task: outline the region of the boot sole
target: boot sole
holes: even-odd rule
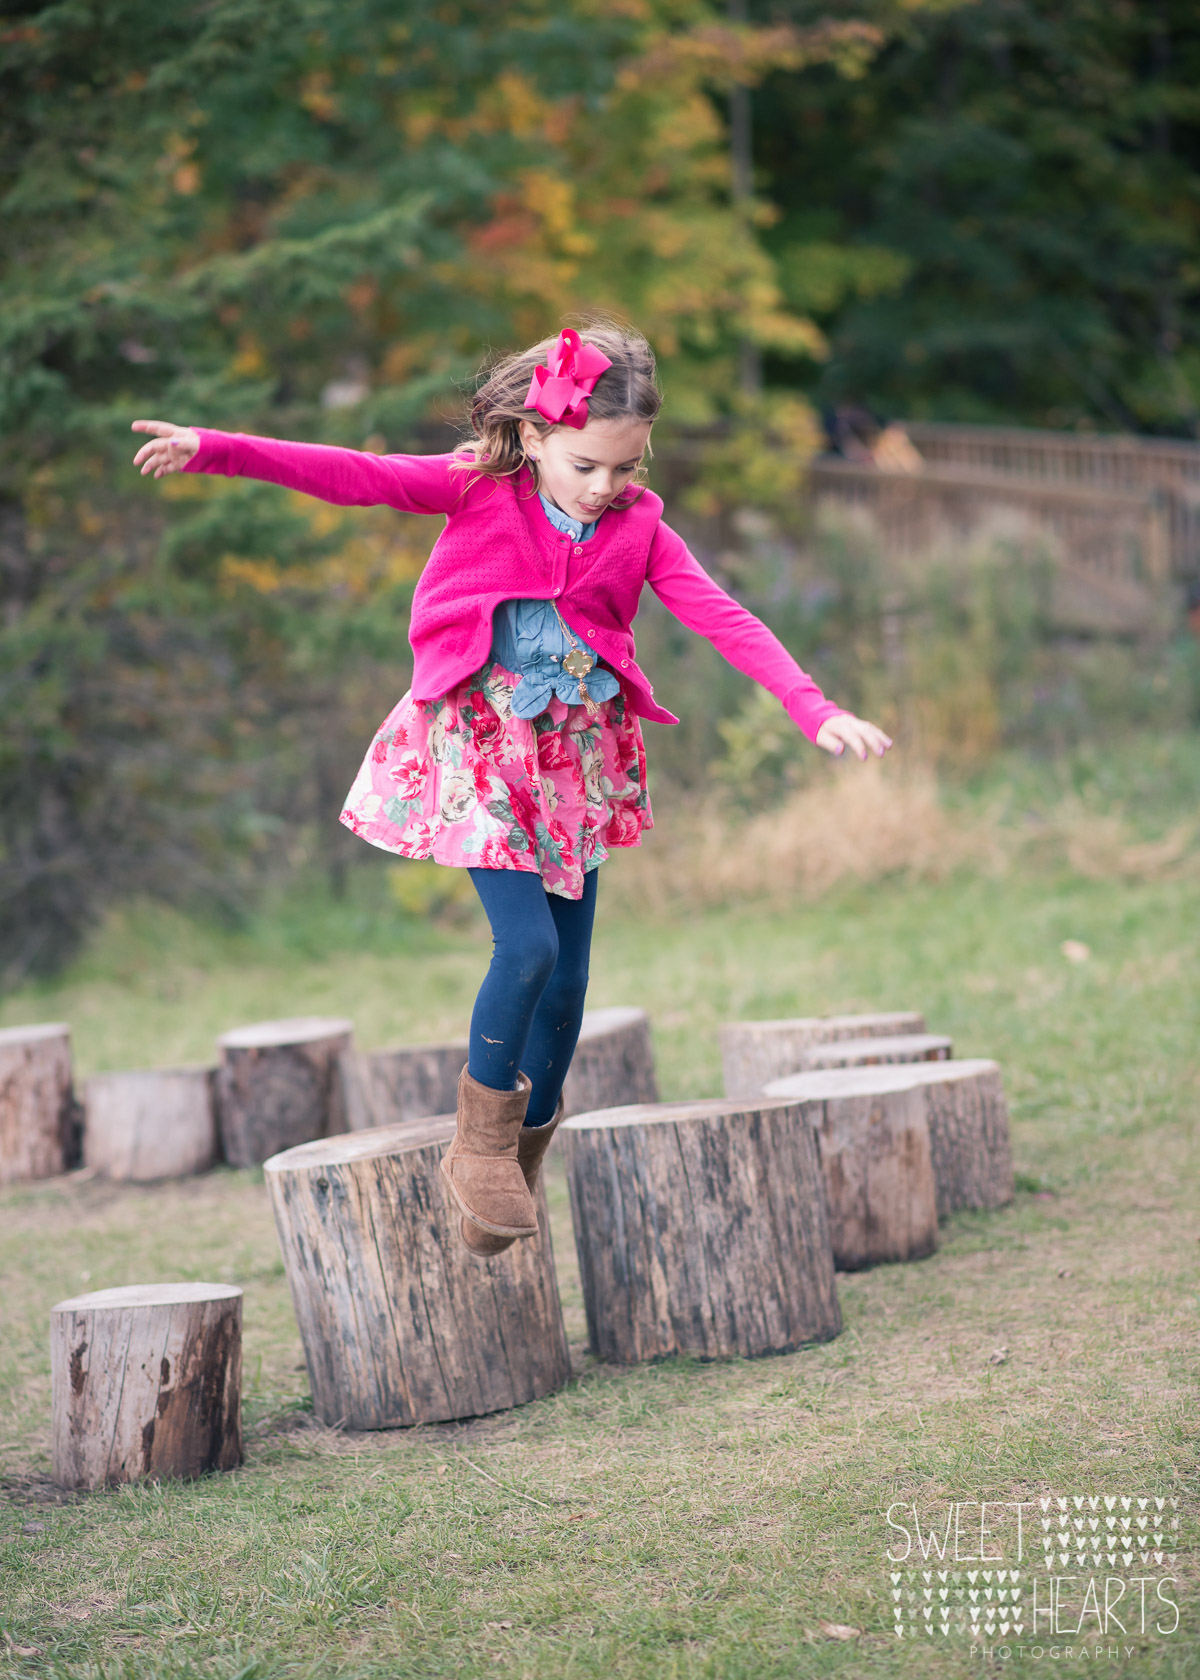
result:
[[[458,1209],[470,1222],[489,1234],[502,1237],[521,1238],[536,1235],[539,1228],[537,1224],[523,1227],[513,1227],[490,1222],[483,1218],[466,1204],[455,1185],[443,1159],[439,1164],[441,1174]]]

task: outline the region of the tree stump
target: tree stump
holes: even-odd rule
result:
[[[570,1371],[543,1190],[538,1190],[539,1233],[490,1258],[474,1257],[459,1238],[460,1215],[439,1172],[439,1161],[455,1130],[453,1115],[396,1124],[303,1145],[269,1159],[265,1174],[306,1357],[316,1416],[324,1423],[358,1429],[379,1429],[478,1416],[526,1403],[563,1385]]]
[[[92,1076],[85,1084],[84,1164],[111,1179],[141,1182],[186,1176],[207,1171],[219,1157],[214,1094],[216,1068],[195,1067],[110,1073]]]
[[[207,1471],[228,1469],[242,1463],[240,1410],[242,1291],[232,1286],[203,1283],[179,1283],[107,1289],[59,1302],[50,1312],[53,1413],[52,1474],[65,1487],[83,1489],[153,1477],[195,1477]]]
[[[851,1038],[898,1035],[925,1032],[925,1017],[912,1011],[870,1014],[730,1023],[721,1026],[720,1037],[726,1095],[746,1099],[760,1094],[767,1082],[801,1070],[804,1053],[813,1046]]]
[[[353,1027],[349,1019],[299,1018],[258,1023],[225,1033],[217,1041],[222,1054],[217,1076],[217,1103],[222,1152],[227,1163],[241,1167],[252,1165],[295,1145],[344,1130],[340,1082],[335,1076],[340,1054],[351,1046]]]
[[[951,1058],[953,1041],[947,1036],[927,1033],[913,1033],[886,1037],[862,1037],[813,1046],[803,1053],[802,1069],[812,1069],[943,1061]]]
[[[454,1111],[459,1073],[469,1057],[466,1039],[399,1047],[377,1052],[344,1051],[338,1064],[346,1129],[351,1132]],[[658,1095],[649,1020],[645,1011],[627,1006],[585,1012],[576,1052],[563,1089],[567,1114],[634,1101],[656,1101]]]
[[[658,1089],[648,1013],[639,1008],[618,1006],[585,1012],[578,1044],[564,1086],[565,1111],[569,1115],[604,1108],[658,1101]]]
[[[0,1183],[27,1181],[58,1174],[73,1164],[75,1116],[69,1026],[57,1023],[0,1029]]]
[[[853,1097],[860,1098],[912,1088],[922,1091],[925,1102],[939,1219],[961,1209],[989,1209],[1004,1205],[1013,1198],[1014,1188],[1008,1114],[999,1066],[989,1059],[965,1059],[894,1066],[811,1071],[770,1083],[770,1095],[806,1102]]]
[[[458,1077],[468,1058],[468,1041],[463,1039],[391,1048],[374,1052],[344,1050],[338,1062],[346,1130],[352,1133],[410,1120],[443,1115],[456,1109]]]
[[[820,1166],[812,1133],[795,1104],[761,1100],[750,1104],[721,1100],[629,1106],[574,1116],[561,1125],[590,1343],[598,1358],[623,1364],[681,1354],[707,1358],[778,1353],[837,1335],[841,1328]]]

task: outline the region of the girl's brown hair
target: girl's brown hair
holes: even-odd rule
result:
[[[528,419],[543,436],[553,428],[550,421],[523,405],[536,367],[545,365],[558,340],[557,333],[524,351],[503,358],[492,367],[474,395],[470,412],[472,435],[463,445],[460,468],[497,479],[513,476],[528,465],[536,492],[539,474],[536,463],[529,458],[520,437],[520,422]],[[588,420],[634,419],[650,423],[657,417],[662,399],[657,385],[655,357],[643,336],[607,320],[583,322],[578,328],[582,342],[597,347],[613,364],[600,376],[588,401]]]

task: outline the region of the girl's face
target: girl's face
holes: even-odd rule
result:
[[[650,423],[631,419],[591,420],[580,430],[558,425],[543,435],[531,421],[521,421],[521,437],[529,457],[538,463],[541,490],[566,514],[587,524],[595,520],[625,489],[640,464],[652,429]]]

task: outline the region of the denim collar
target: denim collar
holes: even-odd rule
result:
[[[598,523],[598,519],[586,524],[568,515],[547,498],[545,494],[539,491],[539,500],[548,519],[556,530],[571,537],[576,542],[586,540],[594,534]]]

